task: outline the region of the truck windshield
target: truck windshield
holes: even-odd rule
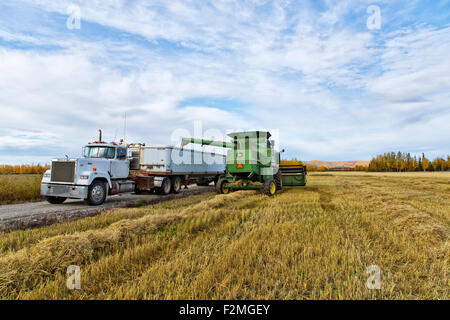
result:
[[[85,157],[90,158],[106,158],[110,159],[114,158],[115,154],[115,152],[114,148],[110,147],[87,147],[85,153]]]

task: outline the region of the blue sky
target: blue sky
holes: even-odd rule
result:
[[[150,1],[81,1],[8,0],[0,2],[0,163],[48,162],[51,157],[79,156],[81,145],[96,138],[98,128],[102,128],[107,140],[123,137],[124,114],[127,113],[126,141],[177,145],[180,135],[201,135],[217,138],[232,130],[268,129],[273,131],[286,156],[309,160],[369,160],[374,155],[387,151],[425,152],[429,157],[444,156],[450,152],[450,1],[292,1],[246,0],[198,1],[194,0]],[[381,24],[379,29],[368,28],[367,22],[371,15],[370,5],[380,9]],[[74,8],[80,11],[80,29],[69,29],[66,23]]]

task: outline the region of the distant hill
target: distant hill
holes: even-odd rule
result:
[[[310,161],[304,161],[304,163],[317,167],[326,166],[324,167],[331,168],[353,168],[357,165],[364,166],[368,166],[370,161],[357,160],[345,161],[327,161],[317,160],[314,160]]]

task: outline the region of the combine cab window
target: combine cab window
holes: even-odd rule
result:
[[[113,159],[115,155],[115,148],[109,147],[86,147],[85,157],[90,158],[102,158]]]

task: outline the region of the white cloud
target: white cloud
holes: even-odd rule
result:
[[[449,61],[445,58],[449,51],[450,29],[422,26],[379,35],[343,26],[342,18],[357,5],[352,1],[345,1],[334,7],[330,1],[326,10],[320,13],[306,3],[300,9],[288,1],[280,5],[270,1],[215,1],[207,4],[197,1],[173,1],[132,2],[118,1],[73,1],[81,6],[82,32],[86,22],[109,27],[109,36],[97,41],[87,35],[61,29],[38,28],[36,34],[15,30],[10,26],[0,26],[0,37],[7,42],[17,41],[38,47],[43,45],[56,46],[56,50],[15,49],[9,45],[0,50],[0,106],[3,116],[1,120],[0,162],[14,161],[13,149],[35,150],[54,156],[60,149],[75,155],[82,144],[96,137],[98,128],[103,128],[107,139],[122,135],[123,115],[127,112],[128,140],[160,144],[169,143],[172,132],[178,128],[186,128],[193,133],[194,120],[202,120],[205,128],[216,128],[224,131],[230,128],[280,128],[281,147],[287,148],[288,155],[306,159],[368,159],[373,153],[388,151],[394,148],[430,150],[437,154],[445,152],[449,145],[442,137],[449,136],[449,128],[445,124],[449,119]],[[29,1],[22,2],[45,11],[65,15],[70,1]],[[180,106],[183,101],[201,97],[230,101],[243,105],[234,108],[203,105],[197,102]],[[39,139],[22,134],[24,129],[34,133]],[[124,31],[129,33],[117,38],[112,35]]]

